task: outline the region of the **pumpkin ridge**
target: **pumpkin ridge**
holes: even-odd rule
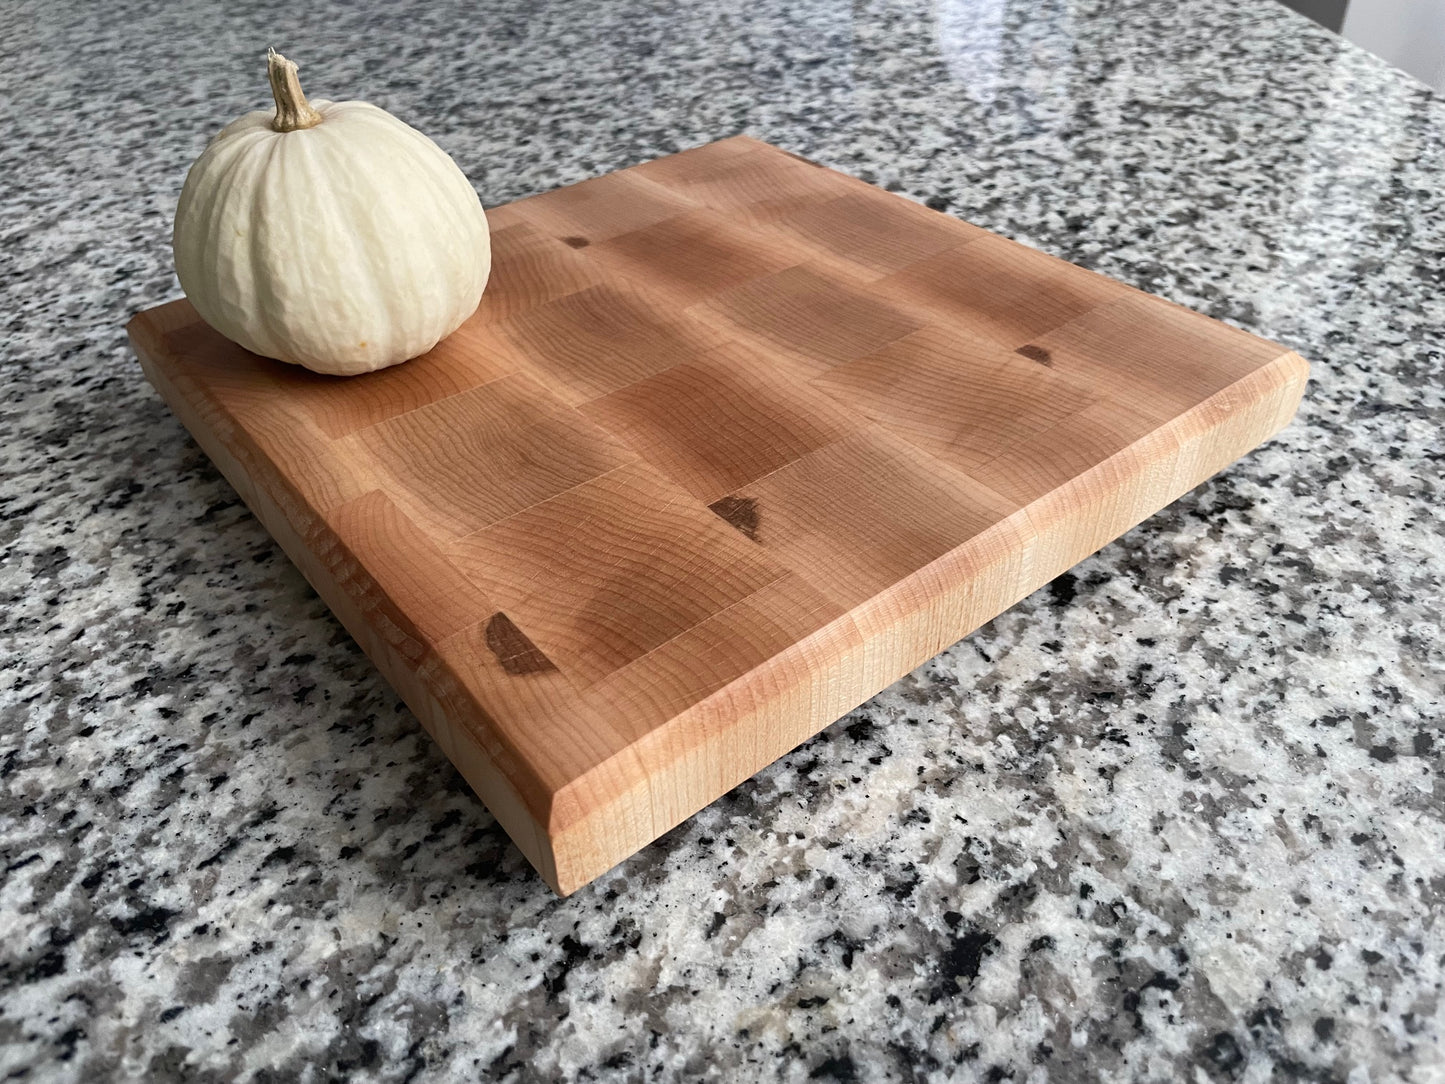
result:
[[[274,227],[268,204],[272,178],[278,176],[277,163],[286,139],[282,134],[271,138],[269,146],[265,148],[264,161],[259,170],[259,180],[252,198],[252,226],[250,238],[250,260],[246,266],[250,269],[252,295],[259,295],[260,291],[257,287],[255,268],[270,270],[265,254],[270,242],[269,235]],[[258,343],[262,348],[254,351],[273,358],[286,352],[282,346],[283,336],[276,333],[274,310],[280,306],[267,306],[263,300],[257,307],[260,315],[258,321],[265,341]]]
[[[424,169],[435,196],[443,197],[432,200],[432,206],[440,208],[453,219],[451,225],[456,234],[469,234],[475,231],[476,223],[467,219],[447,196],[452,195],[448,187],[454,188],[457,196],[467,191],[476,201],[476,210],[482,211],[480,199],[470,181],[453,159],[446,155],[445,167],[441,161],[430,161],[438,152],[445,156],[446,152],[422,132],[378,109],[356,113],[356,120],[372,130],[393,138],[406,138],[415,145],[419,153],[413,161]]]
[[[294,167],[310,191],[316,194],[316,222],[296,221],[289,227],[294,231],[321,229],[322,237],[317,251],[308,251],[305,256],[308,280],[326,281],[335,278],[337,268],[347,271],[347,306],[361,312],[386,314],[380,326],[395,327],[398,316],[391,296],[394,292],[364,248],[360,229],[343,208],[357,199],[353,193],[338,191],[334,168],[338,149],[346,150],[345,132],[332,121],[316,129],[318,135],[299,148]],[[319,290],[308,291],[314,327],[324,327],[338,318],[333,305]],[[396,351],[395,341],[378,344],[376,330],[369,330],[365,341],[380,354],[388,355]],[[363,348],[350,342],[340,356],[348,363],[366,364],[368,355],[355,352]],[[353,185],[358,178],[370,179],[371,170],[352,167],[344,172]],[[346,257],[338,257],[335,251],[345,245]],[[367,232],[374,232],[371,223],[367,223]]]
[[[414,133],[425,143],[399,147],[392,161],[404,154],[407,184],[423,189],[402,201],[385,199],[386,193],[378,190],[373,180],[378,175],[368,154],[360,153],[354,141],[346,141],[340,152],[354,164],[355,173],[366,178],[379,206],[387,209],[389,227],[436,233],[436,241],[449,244],[454,237],[472,236],[477,230],[475,224],[465,222],[450,206],[460,193],[449,191],[439,182],[443,163],[431,160],[443,152],[418,132]],[[449,323],[458,304],[457,291],[437,276],[434,264],[418,268],[414,260],[407,263],[408,282],[397,281],[397,272],[402,269],[394,262],[387,265],[386,299],[393,327],[416,322],[416,315],[398,311],[424,306],[425,322],[435,327],[444,319]],[[388,114],[374,107],[351,114],[350,125],[359,125],[378,142],[415,142],[404,137],[403,131],[415,132]],[[394,345],[422,352],[435,345],[435,341]],[[412,275],[420,269],[426,277],[419,290],[412,290]],[[456,168],[449,158],[446,165]]]
[[[241,183],[256,172],[254,158],[264,137],[251,136],[248,130],[229,137],[232,141],[243,140],[230,149],[230,159],[220,168],[198,179],[198,186],[203,185],[214,196],[197,219],[195,239],[197,251],[195,266],[209,267],[216,259],[216,252],[231,241],[221,236],[227,215],[236,205],[233,193],[240,189]],[[223,334],[233,338],[237,330],[227,311],[224,283],[202,274],[199,283],[182,284],[203,318]]]

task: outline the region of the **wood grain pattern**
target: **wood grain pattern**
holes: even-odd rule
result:
[[[741,136],[493,210],[494,278],[474,318],[429,354],[401,367],[349,379],[322,377],[253,356],[218,337],[183,300],[137,315],[128,329],[148,377],[556,890],[575,890],[910,670],[1276,432],[1296,411],[1308,366],[1282,348]]]

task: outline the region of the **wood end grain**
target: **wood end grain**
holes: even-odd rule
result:
[[[1295,413],[1309,373],[1306,362],[1283,348],[871,187],[743,135],[495,209],[493,281],[474,317],[428,356],[369,377],[320,381],[227,344],[182,300],[137,315],[126,327],[148,378],[547,880],[559,893],[574,891],[947,646],[1277,432]]]

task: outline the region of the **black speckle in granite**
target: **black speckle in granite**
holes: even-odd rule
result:
[[[847,1053],[828,1058],[820,1063],[808,1074],[809,1079],[828,1080],[844,1082],[850,1082],[859,1080],[859,1071],[857,1065]]]
[[[124,937],[138,937],[153,944],[160,944],[169,938],[171,933],[169,923],[179,912],[164,907],[143,905],[129,915],[110,919],[110,925],[116,932]]]
[[[1212,1035],[1203,1050],[1203,1067],[1214,1072],[1218,1078],[1230,1080],[1236,1079],[1245,1064],[1245,1056],[1237,1040],[1228,1032],[1222,1031]]]
[[[589,958],[591,951],[589,946],[578,941],[572,935],[565,935],[560,942],[561,957],[543,978],[543,985],[547,993],[549,1000],[553,1000],[566,989],[567,976],[576,966]]]
[[[930,997],[930,1002],[937,1002],[940,998],[956,996],[970,987],[978,975],[986,955],[990,955],[997,944],[997,938],[991,933],[984,930],[966,929],[962,933],[953,936],[939,965],[941,980]]]
[[[1445,103],[1372,57],[1265,0],[833,3],[725,5],[462,3],[312,4],[287,16],[286,35],[313,96],[370,98],[435,136],[493,205],[741,131],[1286,344],[1315,363],[1296,424],[569,899],[557,901],[141,377],[121,330],[132,313],[176,295],[168,231],[184,170],[221,123],[268,100],[261,60],[276,12],[203,0],[91,7],[60,1],[0,10],[7,134],[0,148],[5,236],[0,471],[0,867],[0,1073],[46,1080],[157,1079],[806,1079],[814,1069],[872,1079],[1427,1081],[1441,1075],[1445,892],[1444,667],[1438,604],[1445,581],[1445,308]],[[164,43],[169,80],[135,62]]]
[[[1051,598],[1057,605],[1066,606],[1073,602],[1077,594],[1078,579],[1072,572],[1066,572],[1061,574],[1049,583],[1048,590]]]

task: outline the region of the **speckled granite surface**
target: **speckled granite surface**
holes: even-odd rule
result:
[[[10,120],[0,145],[4,391],[0,454],[0,1075],[67,1080],[575,1079],[1428,1082],[1442,1079],[1445,868],[1440,600],[1445,572],[1441,427],[1445,422],[1445,106],[1420,86],[1266,0],[832,2],[727,4],[451,3],[231,5],[14,3],[0,7],[0,83]],[[271,41],[299,58],[313,94],[372,99],[435,135],[493,204],[743,130],[1286,343],[1317,363],[1301,419],[1281,437],[964,641],[572,899],[554,898],[142,379],[121,332],[130,313],[175,295],[167,228],[186,165],[223,121],[266,100],[261,55]]]

